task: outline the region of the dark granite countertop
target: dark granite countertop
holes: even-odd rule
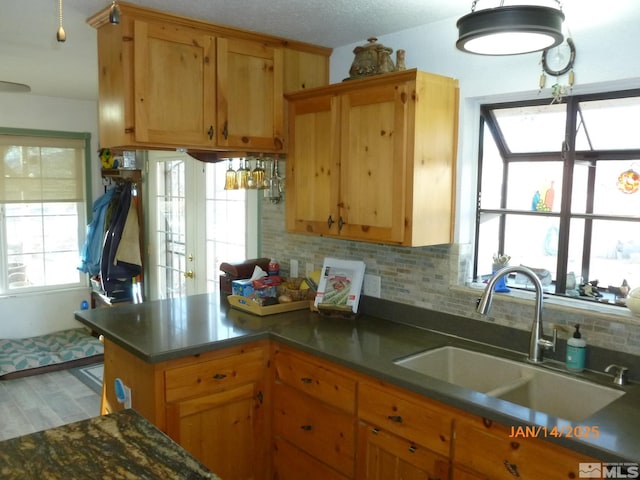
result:
[[[370,311],[354,320],[326,318],[306,310],[261,317],[230,308],[225,300],[220,301],[215,293],[183,298],[76,312],[78,320],[144,360],[153,363],[191,355],[266,338],[275,340],[450,405],[509,426],[539,425],[551,433],[554,427],[566,431],[569,426],[597,427],[599,433],[580,438],[548,435],[545,439],[607,462],[640,461],[640,385],[634,383],[623,388],[627,393],[583,422],[571,422],[433,378],[394,364],[394,360],[425,350],[446,345],[453,345],[521,361],[525,360],[525,354],[492,346],[491,332],[464,338],[459,334],[444,333],[448,324],[463,324],[465,319],[427,310],[421,311],[420,327],[378,317],[398,309],[393,306],[376,305],[375,316]],[[613,387],[610,377],[592,372],[573,375]],[[562,364],[551,361],[548,368],[563,370]]]
[[[113,480],[123,479],[152,480],[180,479],[185,480],[207,479],[212,480],[219,478],[149,422],[131,409],[18,437],[0,442],[0,478],[7,480],[42,480],[53,479],[80,480],[106,478]]]

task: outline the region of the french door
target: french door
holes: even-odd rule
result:
[[[245,190],[231,191],[224,190],[224,178],[227,167],[225,162],[205,163],[194,159],[185,153],[149,151],[148,155],[149,227],[149,266],[148,270],[149,294],[151,299],[173,298],[214,291],[219,288],[219,265],[223,262],[237,262],[257,256],[257,214],[257,193]]]

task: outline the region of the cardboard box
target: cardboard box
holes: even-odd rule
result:
[[[248,298],[252,298],[277,297],[277,291],[276,286],[267,286],[263,288],[257,289],[254,288],[252,280],[248,279],[232,280],[232,294],[242,296]]]

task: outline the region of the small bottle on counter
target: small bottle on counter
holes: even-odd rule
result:
[[[579,372],[584,370],[586,353],[586,342],[583,338],[579,330],[581,325],[577,324],[575,326],[575,331],[572,338],[567,341],[566,356],[566,366],[568,370]]]
[[[275,276],[279,275],[279,265],[275,259],[271,259],[268,265],[268,275],[271,276]]]

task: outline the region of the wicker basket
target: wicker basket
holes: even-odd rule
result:
[[[315,298],[316,291],[310,288],[302,290],[300,290],[300,285],[304,279],[301,276],[296,278],[282,278],[282,283],[277,288],[277,292],[278,296],[283,295],[287,295],[291,297],[292,301],[311,300]]]

